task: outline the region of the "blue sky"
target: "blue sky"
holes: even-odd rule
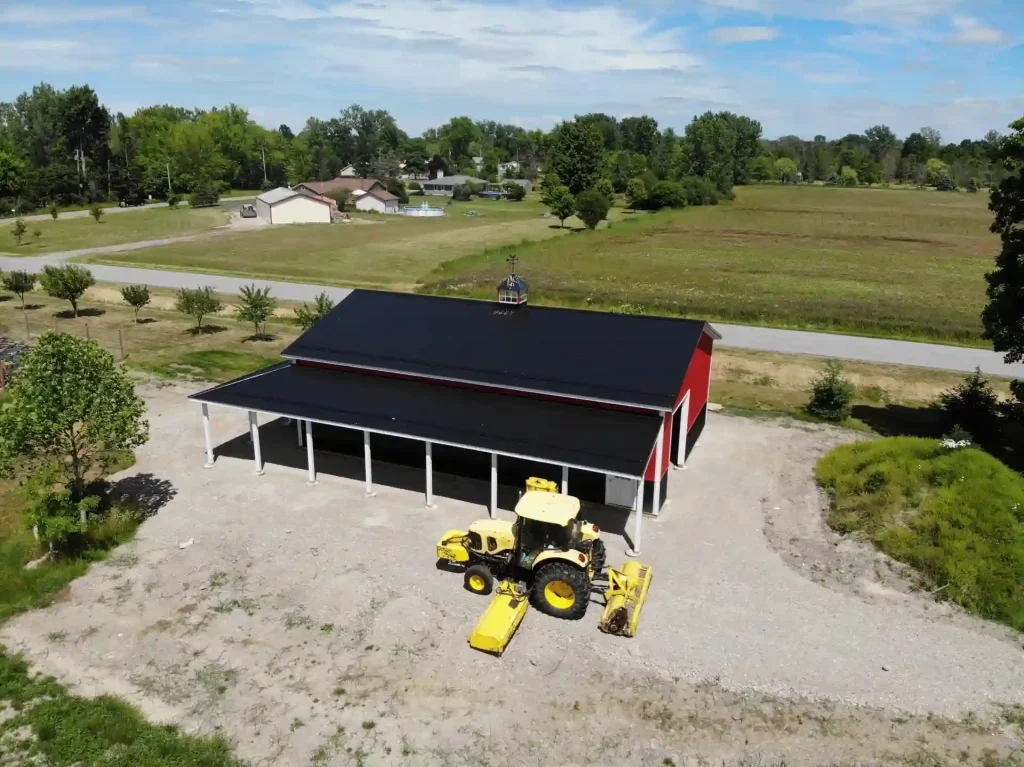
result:
[[[939,129],[947,141],[980,136],[1024,115],[1024,0],[639,0],[613,3],[504,0],[434,0],[341,2],[337,0],[177,0],[157,3],[86,0],[67,2],[0,0],[0,100],[9,100],[42,80],[61,87],[87,81],[111,110],[128,113],[154,102],[203,107],[237,102],[268,127],[288,123],[296,132],[308,116],[331,117],[350,102],[391,111],[411,135],[460,113],[545,129],[579,112],[602,111],[621,117],[646,113],[680,130],[696,112],[727,109],[760,119],[769,138],[785,134],[841,136],[883,122],[902,136],[927,124]]]

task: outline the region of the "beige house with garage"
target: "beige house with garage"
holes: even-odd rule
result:
[[[351,199],[352,203],[357,210],[364,212],[391,213],[397,213],[399,209],[398,197],[384,189],[374,188],[364,192],[356,191]]]

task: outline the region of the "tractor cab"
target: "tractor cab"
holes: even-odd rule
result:
[[[599,538],[599,530],[592,525],[579,520],[580,501],[572,496],[542,492],[527,492],[516,506],[517,520],[515,524],[516,553],[517,565],[527,570],[532,569],[539,555],[547,551],[568,552],[584,548],[589,549],[591,545],[581,546],[585,541],[590,542]],[[587,561],[579,560],[584,564],[589,564],[589,551],[583,555]]]

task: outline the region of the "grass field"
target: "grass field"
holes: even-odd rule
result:
[[[106,213],[99,224],[89,216],[51,220],[27,221],[28,230],[18,247],[8,224],[0,234],[0,255],[27,256],[188,235],[208,230],[227,222],[227,214],[220,208],[192,209],[184,206],[176,210],[164,208]],[[38,228],[42,233],[37,241],[32,234]]]
[[[981,331],[979,315],[985,300],[983,274],[992,267],[999,240],[987,230],[991,220],[985,195],[815,187],[765,186],[738,188],[735,203],[645,216],[633,223],[614,223],[610,231],[582,232],[566,238],[515,249],[531,287],[531,301],[602,308],[641,305],[646,312],[694,316],[741,323],[812,328],[878,335],[976,343]],[[499,250],[451,260],[438,268],[424,289],[433,292],[488,296],[504,271],[507,251]]]
[[[451,204],[445,218],[415,218],[400,216],[363,216],[364,223],[328,226],[315,225],[272,227],[217,238],[216,245],[208,242],[183,243],[143,250],[93,257],[92,262],[135,266],[167,268],[329,284],[363,286],[407,290],[419,286],[437,265],[445,260],[527,240],[543,240],[568,234],[571,230],[558,228],[557,220],[542,217],[546,209],[535,197],[517,203],[504,201],[478,201]],[[448,198],[412,197],[409,204],[445,205]],[[576,218],[566,220],[566,227],[583,226]]]

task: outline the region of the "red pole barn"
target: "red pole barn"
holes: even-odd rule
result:
[[[191,396],[202,404],[207,437],[207,465],[213,465],[215,451],[209,440],[209,405],[248,410],[258,474],[263,470],[258,431],[260,414],[293,419],[307,452],[309,479],[315,481],[313,425],[318,449],[363,455],[367,494],[373,494],[373,460],[423,467],[427,505],[433,505],[433,470],[491,480],[490,513],[496,513],[499,483],[517,487],[531,474],[561,481],[561,489],[587,501],[658,514],[666,499],[668,466],[683,465],[705,425],[714,341],[721,337],[706,321],[631,315],[528,305],[528,284],[513,272],[497,288],[496,302],[353,289],[321,320],[283,351],[284,362]],[[636,515],[632,547],[639,552],[642,515]]]

